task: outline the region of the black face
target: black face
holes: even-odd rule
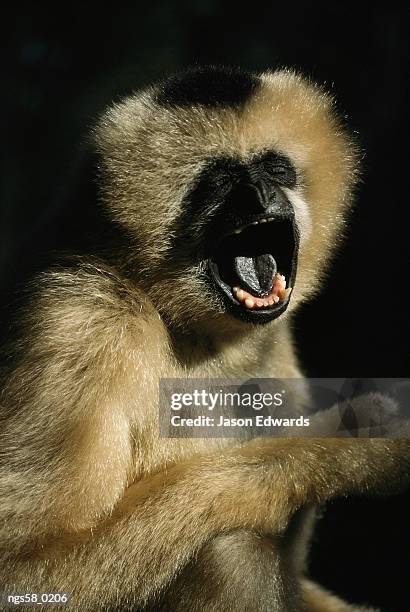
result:
[[[189,197],[185,199],[183,217],[180,221],[180,231],[185,225],[185,244],[195,245],[208,281],[214,291],[218,292],[230,314],[248,322],[263,324],[272,321],[285,311],[291,298],[291,291],[295,282],[299,239],[293,208],[283,191],[283,187],[293,188],[296,183],[296,172],[289,160],[272,152],[266,152],[246,164],[234,159],[216,159],[203,171]]]

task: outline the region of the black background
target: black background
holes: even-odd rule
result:
[[[17,288],[47,260],[45,255],[71,240],[81,222],[81,203],[72,211],[63,210],[61,195],[76,158],[79,142],[104,106],[122,95],[193,63],[222,63],[257,70],[281,66],[294,67],[325,84],[335,94],[364,150],[363,175],[348,238],[324,284],[324,291],[299,314],[296,323],[297,339],[304,371],[313,376],[399,377],[408,375],[408,306],[406,297],[409,221],[405,196],[408,180],[408,155],[404,131],[406,105],[407,47],[404,10],[391,3],[384,7],[352,9],[341,3],[304,4],[265,2],[240,3],[198,0],[189,2],[165,2],[59,5],[53,12],[45,5],[19,3],[3,22],[7,30],[2,39],[8,43],[3,55],[1,117],[6,133],[1,140],[2,166],[0,213],[0,260],[1,306],[10,305]],[[352,500],[333,503],[319,525],[312,554],[311,569],[313,576],[351,601],[369,602],[391,612],[408,609],[407,588],[409,560],[407,536],[408,504],[404,495],[384,500]],[[2,328],[7,328],[5,313]]]

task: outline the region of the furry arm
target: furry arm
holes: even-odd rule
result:
[[[22,356],[4,389],[0,441],[0,582],[2,591],[68,592],[80,610],[93,610],[98,605],[115,603],[119,595],[115,585],[121,584],[121,594],[128,593],[133,604],[142,605],[160,591],[208,540],[221,533],[238,529],[256,530],[263,533],[281,533],[297,508],[351,492],[378,492],[402,484],[409,471],[410,447],[405,440],[307,439],[264,439],[169,464],[160,471],[138,470],[138,446],[134,439],[144,428],[133,424],[136,392],[145,390],[145,400],[150,396],[144,375],[147,359],[160,362],[160,353],[167,340],[158,320],[144,314],[143,303],[135,300],[128,287],[109,272],[81,267],[75,273],[59,272],[47,277],[47,287],[39,296],[27,343],[21,346]],[[116,581],[108,579],[115,572]]]

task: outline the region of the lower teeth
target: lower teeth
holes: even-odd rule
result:
[[[286,301],[292,291],[291,287],[286,288],[286,278],[278,273],[275,276],[273,286],[271,292],[266,296],[262,298],[258,298],[237,286],[233,288],[233,292],[237,300],[243,304],[248,309],[256,309],[270,307]]]

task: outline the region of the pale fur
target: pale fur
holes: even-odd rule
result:
[[[123,225],[130,235],[130,247],[114,269],[99,259],[77,260],[71,267],[49,271],[36,279],[34,293],[14,346],[15,365],[6,380],[2,396],[0,448],[0,591],[70,592],[71,609],[85,611],[110,609],[193,610],[340,611],[355,610],[303,579],[314,504],[353,493],[394,491],[408,483],[410,450],[407,440],[307,439],[265,439],[242,443],[233,440],[163,439],[158,436],[158,382],[161,377],[301,377],[289,329],[290,312],[317,289],[334,246],[340,238],[357,171],[357,151],[334,114],[333,102],[321,89],[289,71],[262,74],[260,88],[242,109],[162,108],[153,103],[154,88],[124,100],[107,111],[94,131],[95,146],[101,155],[100,182],[102,200],[115,221]],[[297,280],[289,311],[273,323],[258,328],[231,318],[205,283],[200,269],[189,262],[174,264],[171,254],[173,222],[179,217],[181,202],[209,157],[229,155],[245,159],[267,148],[290,156],[298,170],[298,186],[291,195],[302,236]],[[317,418],[318,435],[325,429],[326,415]]]

